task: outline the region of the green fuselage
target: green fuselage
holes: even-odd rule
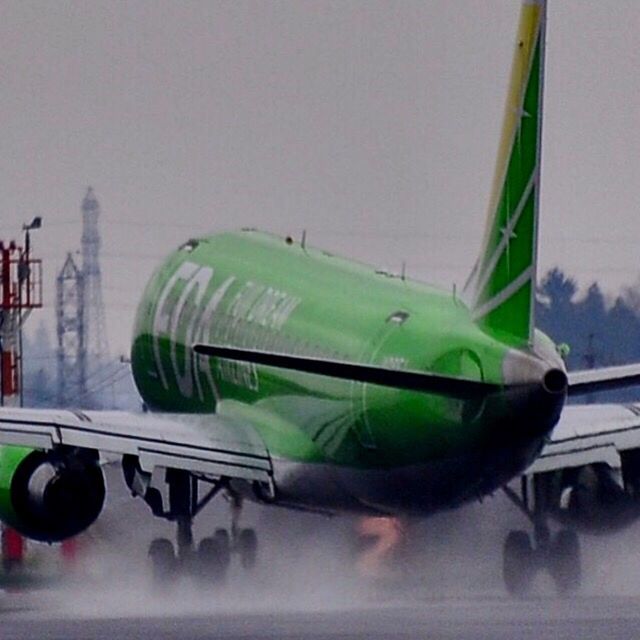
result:
[[[383,273],[277,237],[251,231],[222,234],[187,242],[168,258],[150,280],[138,310],[132,349],[132,370],[141,396],[152,411],[220,415],[211,424],[229,423],[262,439],[271,465],[268,486],[231,487],[284,505],[316,509],[430,513],[489,493],[525,469],[537,454],[559,417],[567,392],[567,375],[553,343],[534,328],[537,242],[539,216],[546,15],[543,0],[523,0],[485,233],[479,255],[466,286],[468,306],[454,295]],[[2,484],[13,474],[23,452],[6,453],[0,448],[0,517],[3,512]],[[304,362],[327,375],[304,373],[285,367]],[[355,382],[335,373],[337,369],[370,383]],[[483,390],[473,394],[455,393],[461,387]],[[272,366],[255,365],[257,354]],[[423,381],[412,385],[397,382],[407,378]],[[439,386],[426,386],[426,380],[440,380]],[[214,441],[218,433],[212,425],[209,434]],[[364,377],[364,371],[374,371],[377,377]]]
[[[502,336],[490,336],[473,322],[467,307],[451,293],[389,275],[277,237],[251,231],[212,236],[187,243],[165,261],[151,279],[138,311],[132,353],[133,375],[142,397],[151,409],[166,412],[227,414],[247,421],[259,432],[275,462],[296,470],[295,483],[304,482],[306,471],[331,468],[332,479],[357,503],[378,509],[426,511],[458,503],[494,489],[527,465],[558,418],[564,397],[499,393],[485,399],[466,401],[225,360],[194,356],[191,347],[194,343],[211,343],[343,360],[450,375],[502,385],[509,383],[509,363],[518,355],[534,371],[561,366],[551,341],[536,333],[536,346],[519,351]],[[326,496],[327,506],[340,508],[343,501]],[[290,500],[302,503],[317,500],[315,489],[310,496]]]

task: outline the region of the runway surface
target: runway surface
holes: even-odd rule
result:
[[[178,603],[147,607],[147,611],[134,612],[132,607],[109,613],[63,607],[57,611],[49,605],[33,610],[19,610],[19,599],[13,596],[0,597],[0,636],[3,640],[46,639],[77,640],[123,638],[160,639],[246,639],[250,638],[361,639],[485,639],[489,640],[512,639],[595,639],[620,640],[638,637],[640,626],[640,598],[618,597],[600,597],[565,599],[543,598],[524,601],[514,601],[498,597],[463,600],[452,599],[418,602],[374,602],[352,606],[347,602],[340,605],[299,608],[256,602],[212,604],[210,613],[201,605],[178,612]]]
[[[206,591],[186,578],[167,594],[154,594],[150,588],[147,549],[151,537],[173,535],[173,524],[151,518],[144,504],[130,498],[114,476],[107,509],[88,537],[81,540],[79,563],[65,585],[45,578],[56,573],[58,549],[32,544],[29,568],[39,579],[32,585],[0,583],[0,640],[104,640],[306,639],[429,640],[640,639],[640,551],[640,531],[634,527],[612,537],[583,537],[584,582],[581,597],[557,599],[553,583],[544,571],[534,581],[533,597],[522,602],[506,597],[500,573],[502,541],[508,529],[522,527],[521,515],[502,497],[410,525],[404,550],[389,567],[382,582],[358,577],[350,543],[353,523],[344,518],[331,520],[315,515],[249,506],[243,516],[245,524],[259,529],[262,561],[249,581],[238,563],[233,563],[227,585],[216,591]],[[228,507],[222,500],[203,513],[196,526],[198,539],[228,520]]]

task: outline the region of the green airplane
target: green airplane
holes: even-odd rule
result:
[[[477,262],[461,296],[339,258],[295,241],[249,230],[188,240],[160,265],[146,288],[137,313],[131,357],[133,376],[148,412],[138,414],[121,412],[11,409],[0,410],[0,491],[0,520],[36,540],[59,541],[85,530],[101,513],[106,491],[101,466],[105,454],[121,456],[125,479],[132,492],[145,500],[154,515],[177,522],[177,548],[167,539],[154,540],[149,550],[157,580],[170,580],[177,567],[190,567],[213,581],[223,576],[232,552],[238,552],[245,567],[254,565],[258,548],[255,531],[239,527],[238,509],[243,499],[310,511],[427,515],[475,500],[505,485],[534,461],[559,419],[567,396],[639,382],[639,368],[583,373],[574,385],[552,340],[534,328],[534,308],[540,179],[546,8],[542,0],[523,1],[487,226]],[[223,529],[195,544],[191,525],[198,512],[221,490],[231,495],[234,507],[231,532]]]

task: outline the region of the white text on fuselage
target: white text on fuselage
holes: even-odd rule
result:
[[[273,288],[250,281],[243,284],[226,306],[220,305],[237,278],[232,275],[217,287],[212,287],[214,269],[187,261],[180,265],[160,292],[153,319],[153,344],[154,358],[161,382],[165,389],[170,388],[166,370],[170,368],[180,393],[187,398],[193,397],[195,389],[200,399],[204,399],[203,388],[207,385],[216,400],[219,396],[212,373],[211,360],[205,357],[194,357],[190,346],[198,342],[211,342],[257,348],[266,348],[276,342],[285,323],[299,303],[300,299]],[[258,392],[258,375],[254,364],[217,359],[216,372],[221,380]],[[169,368],[163,360],[160,343],[167,339],[169,346]]]

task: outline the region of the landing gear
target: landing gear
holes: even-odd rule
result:
[[[528,593],[537,568],[529,534],[523,531],[510,531],[506,539],[503,550],[503,577],[506,588],[510,595],[521,597]]]
[[[558,590],[561,595],[568,595],[577,591],[580,585],[581,577],[581,559],[579,539],[575,531],[567,529],[563,529],[558,533],[549,550],[549,570],[553,578]]]
[[[526,596],[529,592],[534,578],[537,572],[544,569],[548,570],[559,594],[565,596],[574,593],[579,589],[581,580],[581,557],[579,540],[576,531],[569,529],[562,529],[553,537],[549,528],[545,511],[541,509],[533,513],[529,511],[526,504],[509,488],[505,488],[505,494],[525,513],[534,525],[533,545],[530,535],[524,531],[510,531],[506,539],[503,549],[503,578],[508,594],[518,597]]]
[[[203,583],[214,584],[220,584],[225,580],[230,563],[231,553],[229,537],[228,532],[224,529],[220,529],[216,531],[214,536],[205,538],[200,541],[197,554],[198,560],[198,565],[197,569],[198,577]]]
[[[238,554],[241,566],[248,571],[256,565],[258,542],[254,529],[240,529],[239,523],[242,506],[242,499],[232,492],[224,478],[215,482],[206,495],[199,500],[198,485],[202,480],[183,470],[168,469],[165,478],[168,488],[168,508],[165,512],[161,491],[150,486],[151,478],[146,477],[135,460],[128,460],[123,466],[125,470],[125,479],[135,495],[141,495],[155,515],[176,523],[176,546],[168,539],[156,539],[150,545],[148,554],[151,561],[153,581],[157,588],[164,589],[176,582],[179,576],[184,574],[195,577],[203,585],[218,585],[224,583],[230,566],[232,554]],[[223,489],[227,492],[231,505],[231,526],[229,530],[222,528],[216,529],[213,536],[205,537],[196,546],[193,533],[193,520],[209,501]]]
[[[257,559],[258,545],[257,536],[255,530],[251,529],[242,529],[239,535],[237,545],[238,550],[242,567],[246,570],[253,570],[255,567]]]
[[[249,528],[241,529],[239,525],[242,508],[242,499],[238,496],[230,495],[232,520],[231,526],[232,550],[239,555],[242,568],[249,571],[254,569],[257,561],[258,544],[257,537],[255,530]]]
[[[151,561],[153,582],[157,588],[167,588],[174,583],[177,576],[176,568],[177,562],[172,542],[164,538],[159,538],[152,541],[149,548],[148,555]]]

